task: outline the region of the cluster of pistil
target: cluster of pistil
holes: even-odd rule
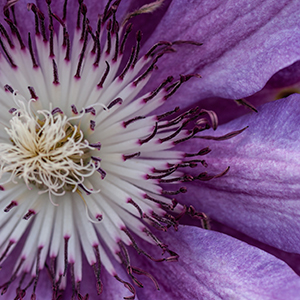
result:
[[[16,179],[23,179],[29,190],[32,183],[44,192],[49,192],[49,195],[53,194],[59,196],[64,195],[66,191],[76,191],[79,186],[83,186],[85,177],[91,176],[100,166],[99,159],[92,160],[89,150],[94,150],[94,145],[90,145],[84,140],[83,133],[77,125],[72,125],[72,119],[79,119],[83,115],[67,118],[59,108],[55,108],[51,112],[46,110],[38,110],[35,114],[31,109],[29,100],[27,107],[24,102],[20,100],[15,102],[19,107],[18,109],[14,108],[10,110],[13,116],[10,121],[10,128],[5,128],[8,135],[12,143],[8,144],[4,143],[0,144],[0,151],[1,155],[0,162],[0,174],[11,173],[11,175],[6,182],[12,181],[16,183]],[[13,93],[17,99],[17,94]]]

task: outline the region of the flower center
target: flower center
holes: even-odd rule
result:
[[[68,22],[74,15],[67,19],[67,0],[65,0],[62,19],[51,10],[51,0],[46,0],[49,21],[35,4],[29,3],[27,8],[35,14],[35,35],[33,40],[28,33],[28,48],[15,22],[9,18],[10,10],[5,9],[6,20],[12,32],[11,38],[1,24],[0,85],[4,86],[5,91],[0,89],[0,101],[5,109],[0,110],[1,123],[5,130],[0,130],[0,242],[0,263],[6,260],[16,245],[20,245],[22,236],[26,237],[10,279],[0,286],[3,295],[18,276],[20,280],[15,299],[23,298],[29,286],[33,285],[31,299],[36,299],[35,291],[41,270],[46,267],[51,278],[53,294],[52,299],[61,299],[60,292],[69,286],[67,273],[71,276],[73,298],[88,299],[80,294],[80,282],[85,275],[82,271],[83,256],[94,271],[98,293],[102,293],[101,271],[102,267],[134,295],[125,298],[133,300],[136,292],[133,285],[144,286],[137,278],[141,274],[149,277],[158,289],[156,279],[146,271],[132,265],[128,248],[133,247],[136,252],[156,262],[176,261],[179,256],[160,240],[150,228],[164,232],[172,227],[177,230],[180,219],[184,214],[199,219],[203,228],[208,228],[208,217],[203,213],[196,212],[194,208],[182,205],[175,199],[187,190],[183,183],[196,180],[205,181],[225,175],[229,168],[216,175],[210,175],[206,171],[191,175],[189,169],[198,166],[201,170],[208,165],[201,157],[211,151],[206,147],[194,153],[187,153],[172,148],[194,138],[223,140],[235,136],[244,130],[233,132],[221,137],[198,136],[207,129],[217,127],[217,118],[214,112],[195,108],[179,114],[179,106],[157,116],[153,112],[162,105],[186,82],[199,74],[180,75],[178,79],[169,76],[153,90],[143,91],[156,68],[156,64],[165,54],[174,52],[177,45],[188,44],[197,46],[201,44],[191,41],[157,42],[141,57],[141,31],[137,32],[135,45],[125,54],[127,38],[132,30],[132,25],[127,23],[134,15],[153,11],[162,1],[153,2],[128,15],[120,24],[117,20],[116,12],[121,0],[109,1],[93,29],[87,17],[87,6],[80,0],[75,28],[69,26]],[[162,250],[162,256],[154,257],[139,246],[144,242]],[[119,277],[113,261],[123,265],[129,278]],[[8,7],[19,1],[8,1]],[[11,108],[11,96],[16,106]],[[97,157],[101,146],[101,158]],[[76,107],[83,108],[80,112]]]
[[[29,189],[31,184],[36,186],[44,192],[48,192],[57,195],[62,195],[67,191],[76,191],[79,185],[83,184],[85,177],[91,176],[100,166],[99,160],[93,161],[91,157],[91,152],[94,148],[89,144],[80,128],[80,124],[84,113],[74,117],[69,118],[58,108],[53,109],[51,112],[47,110],[37,110],[35,113],[31,107],[32,100],[26,105],[20,100],[15,100],[19,108],[10,110],[13,116],[10,121],[10,128],[4,128],[13,144],[0,143],[0,169],[1,175],[7,172],[11,173],[10,180],[15,181],[16,178],[22,178]],[[13,96],[17,97],[15,91]],[[78,125],[73,124],[75,120]]]

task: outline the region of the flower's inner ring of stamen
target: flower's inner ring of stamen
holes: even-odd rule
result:
[[[73,27],[66,23],[68,0],[64,1],[62,19],[51,10],[51,0],[46,0],[48,17],[32,2],[26,6],[35,14],[35,35],[28,33],[28,47],[18,27],[13,7],[5,11],[5,19],[12,32],[12,39],[0,23],[1,34],[0,47],[4,58],[0,62],[0,85],[5,87],[1,95],[1,102],[11,115],[8,119],[5,111],[0,111],[1,121],[5,122],[6,132],[0,132],[0,182],[1,225],[0,264],[5,260],[16,246],[22,249],[9,279],[0,286],[2,295],[17,277],[21,278],[15,299],[24,298],[27,288],[33,285],[31,299],[36,299],[36,289],[41,270],[46,267],[51,278],[53,292],[52,300],[61,299],[61,291],[68,288],[68,276],[72,283],[72,298],[87,299],[80,292],[80,283],[83,277],[83,255],[94,270],[98,295],[102,292],[101,271],[102,267],[133,294],[125,299],[134,299],[136,292],[132,283],[143,287],[137,276],[143,275],[151,279],[158,290],[158,284],[150,273],[133,265],[128,249],[131,245],[136,252],[156,262],[166,262],[177,261],[178,256],[151,231],[151,226],[165,233],[172,227],[177,231],[181,217],[187,215],[200,220],[202,227],[209,228],[209,217],[190,206],[181,205],[174,196],[187,192],[182,183],[196,180],[205,181],[225,175],[229,168],[215,176],[202,171],[199,175],[191,175],[187,169],[208,164],[201,158],[211,150],[207,147],[189,154],[172,148],[177,145],[196,138],[223,140],[237,135],[244,129],[221,136],[197,136],[200,132],[217,127],[217,116],[211,111],[194,108],[180,114],[178,107],[156,116],[154,111],[162,106],[182,85],[199,74],[180,75],[177,80],[170,75],[153,90],[148,90],[147,84],[161,59],[179,44],[201,45],[193,41],[161,41],[151,47],[145,55],[140,55],[142,32],[137,32],[135,44],[129,48],[126,44],[133,25],[125,23],[133,16],[152,11],[162,5],[162,0],[146,4],[136,11],[129,13],[122,23],[118,23],[116,13],[121,0],[109,0],[94,29],[87,17],[87,8],[83,0],[78,1],[78,10],[67,18],[77,19]],[[131,283],[119,277],[111,259],[123,265]],[[151,245],[162,249],[162,256],[152,255]],[[11,94],[16,105],[12,108],[7,106],[11,101]],[[24,246],[19,242],[23,235],[25,241]],[[143,249],[143,241],[151,247]],[[172,186],[165,190],[162,184]],[[56,21],[61,25],[56,31]],[[81,112],[77,107],[86,107]],[[9,16],[11,10],[13,21]]]
[[[15,109],[11,110],[13,115],[10,121],[10,128],[5,128],[12,144],[0,144],[0,151],[1,155],[0,162],[0,170],[2,174],[6,172],[12,173],[10,180],[17,178],[22,178],[28,187],[31,183],[42,190],[57,195],[62,195],[67,191],[76,191],[78,186],[84,182],[84,178],[92,175],[100,166],[100,162],[91,160],[91,150],[94,150],[84,138],[84,134],[80,129],[80,120],[78,125],[74,125],[68,117],[58,108],[53,109],[51,112],[47,110],[38,110],[35,114],[31,109],[29,104],[27,109],[23,102],[19,100],[19,109]]]

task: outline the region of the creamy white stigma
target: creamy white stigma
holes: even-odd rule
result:
[[[5,129],[12,143],[0,143],[0,176],[6,173],[12,173],[8,181],[16,182],[15,178],[23,179],[29,189],[31,184],[36,185],[44,192],[48,192],[57,195],[63,195],[68,190],[76,191],[79,184],[83,184],[84,178],[92,175],[100,166],[100,162],[93,162],[89,152],[93,149],[84,138],[83,133],[78,126],[72,124],[72,118],[69,118],[60,111],[55,109],[51,111],[45,110],[32,111],[29,101],[27,107],[22,100],[17,100],[16,104],[20,107],[12,112],[13,115],[10,121],[10,128]],[[79,115],[76,119],[80,119]]]

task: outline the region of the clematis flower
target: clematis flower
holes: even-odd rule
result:
[[[134,3],[117,1],[83,3],[46,1],[34,3],[8,1],[4,9],[4,25],[0,26],[2,51],[0,65],[1,98],[0,165],[1,181],[0,254],[3,299],[98,299],[135,299],[207,299],[240,297],[275,299],[294,298],[298,294],[300,279],[284,262],[259,249],[220,233],[207,230],[209,223],[207,216],[193,207],[201,207],[215,219],[230,225],[228,219],[221,216],[229,209],[225,190],[234,191],[239,173],[228,174],[228,161],[238,171],[234,159],[239,158],[238,153],[228,159],[225,154],[238,145],[251,142],[259,128],[243,129],[262,120],[254,116],[225,125],[218,133],[233,138],[217,146],[214,156],[203,140],[212,139],[213,133],[205,133],[209,128],[216,129],[217,119],[214,112],[196,107],[195,102],[209,96],[243,97],[260,89],[273,73],[299,59],[299,53],[291,53],[290,43],[298,36],[290,34],[287,13],[295,14],[294,3],[265,1],[258,10],[251,4],[241,13],[235,2],[218,3],[190,3],[182,8],[182,1],[168,1],[162,6],[163,1]],[[249,45],[257,34],[256,48],[261,46],[270,27],[274,35],[253,59],[262,70],[266,59],[280,49],[289,55],[276,57],[270,68],[251,84],[238,88],[244,70],[251,68],[246,64],[239,68],[235,78],[224,81],[231,68],[218,72],[230,56],[226,49],[234,49],[232,55],[239,53],[240,44]],[[142,31],[130,36],[132,27],[129,23],[136,14],[134,24],[145,28],[146,44],[141,48]],[[223,48],[218,44],[220,37],[234,29],[240,33]],[[217,196],[225,202],[223,208],[215,209],[210,190],[225,191]],[[241,221],[236,228],[256,238],[264,227],[259,223],[250,234]],[[146,13],[154,12],[161,7],[156,20],[151,26],[140,19]],[[208,26],[202,31],[207,33],[214,23],[215,31],[200,40],[200,19]],[[178,222],[186,217],[197,219],[197,226],[181,226]],[[251,28],[239,27],[252,15],[259,19]],[[275,230],[268,242],[278,247],[276,236],[282,233]],[[229,11],[233,11],[217,25],[215,17]],[[271,26],[279,14],[282,26],[280,30]],[[207,174],[204,154],[210,159],[211,168]],[[174,52],[193,59],[180,61]],[[205,59],[199,64],[201,51],[208,51]],[[279,112],[286,103],[281,101],[276,104]],[[201,69],[206,77],[200,80],[197,71]],[[183,28],[173,26],[180,18]],[[180,113],[177,104],[184,108],[193,107]],[[239,205],[235,203],[235,215],[239,215]],[[235,64],[247,61],[242,56]],[[261,116],[269,115],[266,107]],[[231,216],[233,222],[241,216]],[[208,14],[214,21],[208,23]],[[200,47],[200,41],[209,46]],[[188,194],[185,185],[192,188]],[[195,97],[200,88],[201,94]]]

